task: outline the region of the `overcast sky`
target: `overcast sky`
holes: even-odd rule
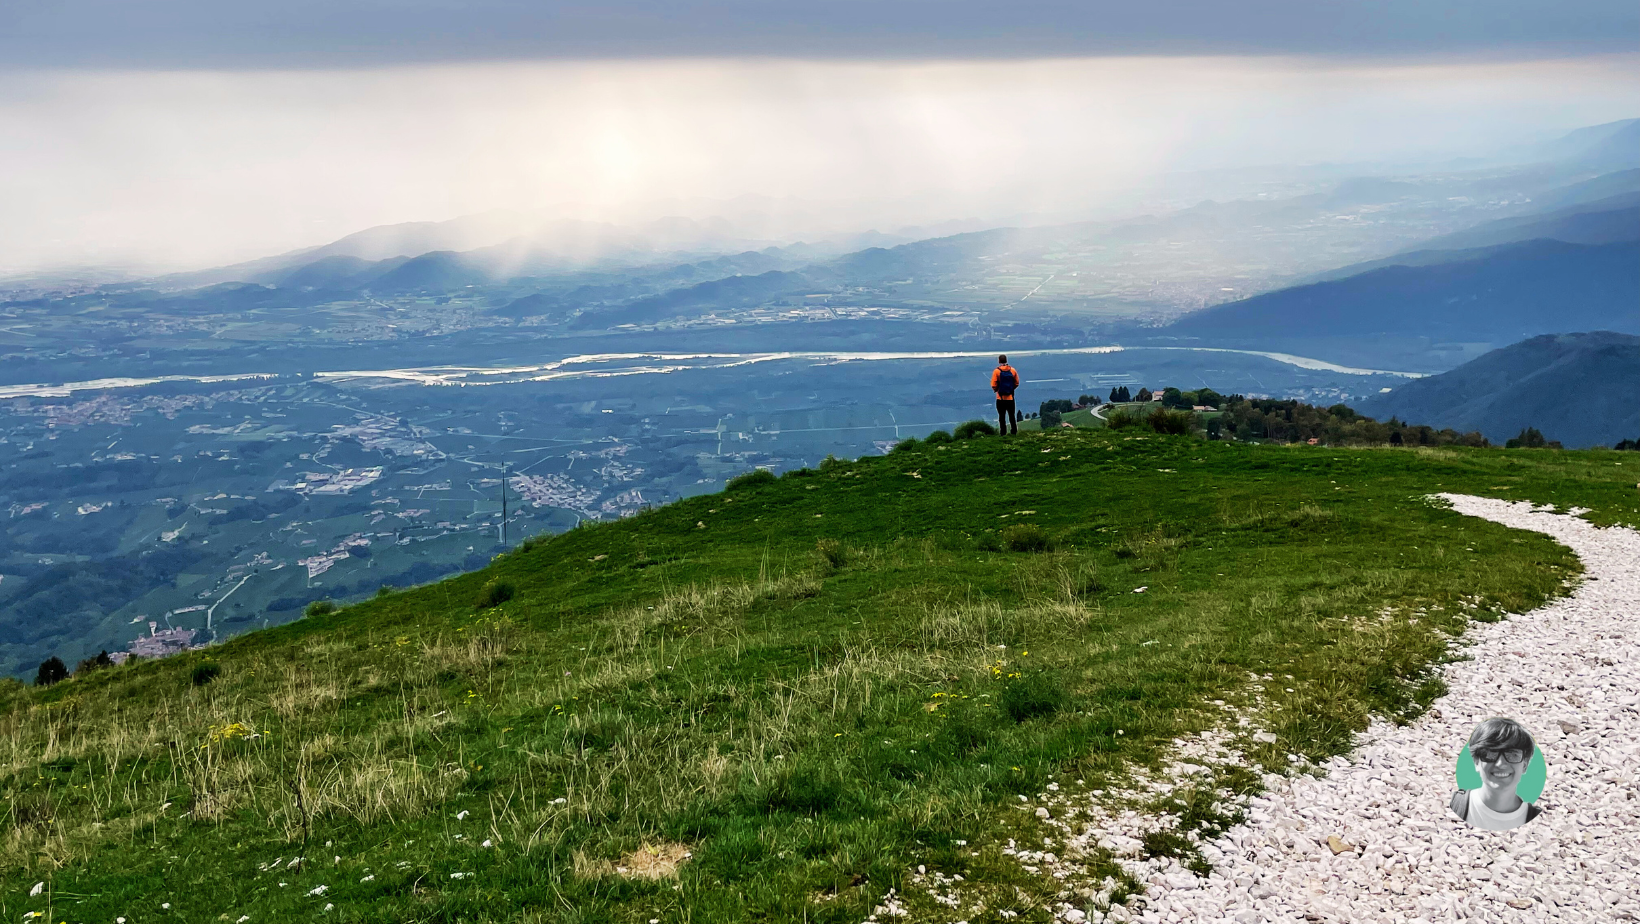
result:
[[[1633,51],[1640,36],[1640,5],[1630,0],[1076,0],[718,0],[709,3],[673,0],[134,0],[5,0],[0,5],[0,60],[19,65],[86,67],[353,67],[365,64],[650,56],[886,58],[1261,54],[1369,55],[1478,54],[1495,57],[1538,57]]]
[[[575,217],[629,218],[679,197],[769,196],[854,202],[861,225],[1086,205],[1160,171],[1220,166],[1479,154],[1532,137],[1640,114],[1640,3],[1501,0],[1260,0],[1256,2],[970,2],[962,0],[569,4],[520,0],[288,0],[262,3],[215,0],[0,0],[0,273],[81,264],[208,265],[321,242],[376,223],[445,218],[491,208],[555,208]]]

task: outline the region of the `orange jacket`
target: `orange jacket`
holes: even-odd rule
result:
[[[1010,365],[999,365],[993,372],[991,379],[991,387],[998,400],[1012,400],[1012,394],[1006,397],[997,392],[1001,371],[1006,370],[1012,372],[1016,380],[1016,394],[1018,388],[1023,385],[1023,380],[1016,369]]]

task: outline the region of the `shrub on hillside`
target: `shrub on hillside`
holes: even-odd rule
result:
[[[1360,415],[1343,405],[1321,408],[1290,399],[1247,398],[1240,395],[1232,395],[1215,402],[1224,413],[1208,423],[1221,439],[1298,443],[1312,440],[1334,446],[1367,445],[1469,446],[1484,447],[1490,444],[1480,432],[1459,433],[1453,430],[1406,424],[1393,417],[1383,423]]]
[[[1177,435],[1189,434],[1193,428],[1193,414],[1187,411],[1169,410],[1162,408],[1156,408],[1146,418],[1147,425],[1157,433]]]
[[[953,438],[949,432],[942,430],[936,430],[927,435],[922,441],[926,444],[939,444],[952,442]]]
[[[518,546],[516,551],[521,552],[527,552],[544,545],[553,537],[547,533],[541,533],[536,535],[528,537]]]
[[[1123,412],[1113,412],[1105,417],[1107,429],[1120,430],[1138,426],[1141,422],[1138,416]]]
[[[192,669],[190,676],[192,685],[198,687],[210,684],[221,675],[221,666],[216,662],[207,660],[196,664]]]
[[[1041,420],[1042,429],[1047,429],[1059,426],[1062,421],[1062,415],[1075,409],[1076,405],[1067,399],[1051,399],[1041,403],[1036,416]]]
[[[1540,431],[1532,427],[1527,427],[1520,432],[1517,437],[1509,439],[1505,444],[1505,448],[1544,448],[1559,449],[1564,448],[1560,442],[1547,440]]]
[[[1057,713],[1066,703],[1068,698],[1063,687],[1054,675],[1041,671],[1030,671],[1008,678],[999,697],[999,705],[1016,723]]]
[[[733,491],[777,482],[777,477],[767,469],[757,468],[730,479],[725,486],[725,491]]]
[[[68,678],[69,674],[66,664],[58,657],[52,656],[40,664],[34,681],[36,686],[48,686]]]
[[[987,422],[980,420],[970,420],[958,426],[954,432],[954,439],[963,440],[981,436],[996,435],[996,429]]]
[[[832,472],[842,467],[847,462],[829,453],[820,463],[819,468],[819,472]]]
[[[820,539],[816,546],[816,551],[827,565],[834,569],[839,569],[845,566],[847,562],[847,551],[844,545],[837,539]]]
[[[1614,447],[1615,450],[1622,451],[1640,451],[1640,439],[1633,440],[1625,439],[1618,442]]]
[[[304,610],[304,615],[308,617],[318,617],[332,614],[338,611],[336,604],[329,600],[325,599],[310,602]]]
[[[83,659],[76,665],[75,674],[79,675],[91,673],[106,668],[111,668],[115,666],[107,651],[103,650],[96,656]]]
[[[892,447],[891,452],[902,452],[915,450],[919,444],[917,439],[913,437],[902,440],[898,442]]]
[[[477,608],[482,609],[497,606],[512,599],[516,592],[515,586],[498,578],[492,578],[483,585],[476,603]]]
[[[1037,552],[1046,550],[1050,543],[1047,533],[1038,525],[1027,523],[1011,525],[1003,530],[1001,536],[1001,543],[1008,551],[1019,552]]]
[[[386,584],[379,586],[375,594],[375,596],[379,598],[389,596],[395,592],[397,588]]]
[[[812,477],[816,474],[815,469],[805,468],[792,469],[785,472],[780,476],[783,478],[805,478]]]

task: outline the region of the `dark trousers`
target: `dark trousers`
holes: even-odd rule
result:
[[[996,406],[999,418],[999,432],[1006,434],[1017,434],[1017,418],[1014,399],[997,399]]]

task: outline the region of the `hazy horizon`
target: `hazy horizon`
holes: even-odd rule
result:
[[[115,41],[121,9],[81,0],[73,8],[106,13],[78,44],[66,12],[0,13],[9,61],[0,82],[0,276],[91,267],[152,273],[225,264],[325,243],[372,226],[453,218],[502,209],[616,223],[734,211],[759,196],[770,214],[733,216],[777,240],[955,221],[1094,214],[1157,199],[1156,178],[1206,170],[1299,164],[1431,164],[1458,157],[1496,157],[1576,128],[1640,115],[1640,53],[1613,51],[1612,31],[1635,17],[1616,4],[1589,3],[1589,18],[1545,19],[1537,31],[1499,25],[1484,6],[1451,0],[1447,27],[1424,36],[1431,12],[1413,3],[1361,33],[1360,52],[1351,51],[1341,23],[1277,0],[1263,3],[1265,19],[1226,25],[1204,5],[1199,18],[1123,13],[1104,35],[1042,42],[1036,57],[1024,39],[1051,34],[1052,12],[1026,3],[1014,29],[989,12],[965,23],[928,22],[928,43],[917,42],[915,4],[890,4],[896,15],[830,19],[836,54],[822,57],[781,23],[831,15],[816,8],[734,20],[721,40],[680,24],[676,40],[639,28],[625,45],[600,39],[616,20],[557,3],[552,35],[527,55],[501,28],[525,12],[483,3],[439,58],[440,6],[410,3],[384,35],[405,35],[401,48],[363,43],[358,66],[337,67],[339,42],[377,34],[353,13],[262,10],[268,21],[177,0],[129,28],[170,35],[151,44]],[[974,53],[987,29],[997,30],[993,56]],[[696,22],[677,9],[664,15],[637,3],[658,21]]]

